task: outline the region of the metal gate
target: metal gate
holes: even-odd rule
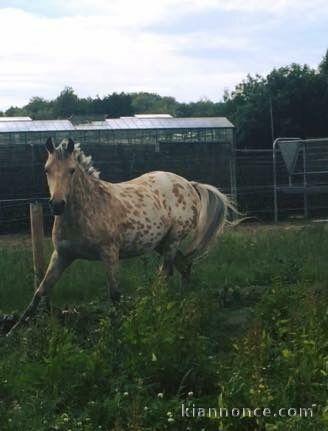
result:
[[[277,138],[273,144],[273,171],[274,205],[274,218],[277,223],[279,216],[279,199],[281,194],[300,195],[303,197],[303,213],[305,218],[309,218],[309,196],[317,194],[328,193],[328,138],[312,139],[288,138]]]

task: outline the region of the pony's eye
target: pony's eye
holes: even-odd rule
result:
[[[73,175],[75,171],[75,168],[71,168],[73,169],[70,169],[70,174]]]
[[[46,175],[50,172],[48,171],[50,170],[46,169],[44,171]]]

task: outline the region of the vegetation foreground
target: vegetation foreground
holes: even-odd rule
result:
[[[155,275],[158,261],[155,255],[122,263],[121,284],[124,290],[123,302],[115,309],[105,301],[105,273],[99,263],[77,262],[64,276],[54,291],[54,304],[68,311],[58,318],[55,312],[50,316],[42,315],[11,338],[0,337],[0,427],[1,431],[98,430],[143,430],[248,430],[321,430],[328,428],[327,393],[328,353],[328,293],[328,228],[307,226],[294,228],[252,229],[241,228],[226,233],[207,258],[201,261],[195,269],[191,289],[181,294],[178,277],[166,284]],[[33,278],[30,248],[20,245],[3,244],[0,248],[0,306],[3,313],[22,310],[31,297]],[[221,409],[269,408],[275,413],[281,408],[313,408],[313,417],[222,417],[182,417],[182,404],[186,407]]]

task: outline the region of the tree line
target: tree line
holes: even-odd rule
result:
[[[231,120],[237,128],[237,143],[239,148],[271,148],[272,138],[280,136],[292,136],[304,138],[328,136],[328,50],[317,68],[312,68],[307,65],[292,64],[287,66],[273,69],[267,76],[248,76],[230,92],[226,91],[222,101],[216,102],[207,99],[189,103],[180,103],[173,97],[163,97],[157,94],[144,92],[132,93],[113,93],[103,97],[87,98],[80,98],[71,87],[66,87],[54,100],[49,100],[39,97],[33,97],[25,107],[11,107],[0,115],[13,116],[22,116],[26,115],[36,119],[72,118],[76,121],[94,120],[109,117],[131,116],[137,113],[168,113],[177,117],[216,116],[225,116]]]

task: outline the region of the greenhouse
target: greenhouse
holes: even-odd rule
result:
[[[70,120],[32,120],[28,117],[12,117],[0,118],[0,144],[7,144],[15,143],[36,144],[41,143],[51,134],[57,141],[64,137],[70,136],[84,143],[137,143],[157,145],[161,142],[213,142],[227,144],[233,144],[233,126],[225,117],[183,118],[157,115],[157,116],[146,116],[124,117],[75,125]]]

